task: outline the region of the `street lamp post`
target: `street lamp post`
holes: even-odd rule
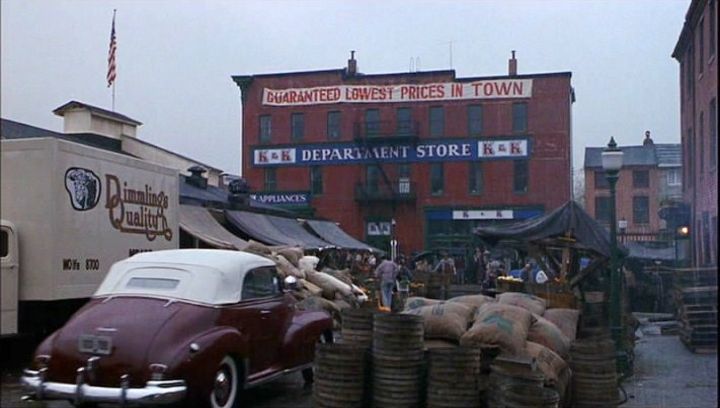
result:
[[[620,298],[621,292],[621,277],[620,275],[617,242],[616,186],[619,176],[619,172],[622,166],[623,152],[618,147],[612,136],[605,150],[601,153],[602,166],[606,174],[610,189],[610,239],[611,243],[610,270],[610,329],[618,351],[622,349],[622,328]]]

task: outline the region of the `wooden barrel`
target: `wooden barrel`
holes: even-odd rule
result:
[[[360,347],[370,348],[372,344],[373,332],[373,311],[366,309],[355,309],[347,308],[341,311],[341,334],[342,342],[346,344],[351,344]]]
[[[578,339],[571,344],[570,357],[570,367],[572,371],[572,385],[574,406],[582,408],[587,407],[608,408],[617,406],[619,402],[618,383],[616,371],[616,365],[615,346],[612,340],[604,336],[597,338]]]
[[[373,321],[372,367],[372,396],[373,406],[377,408],[388,407],[396,408],[415,407],[422,405],[421,394],[422,394],[425,362],[424,357],[424,339],[423,320],[422,316],[399,314],[375,314]]]
[[[339,343],[321,344],[316,345],[315,370],[313,388],[313,403],[315,407],[328,408],[348,408],[355,407],[360,408],[366,406],[365,388],[367,368],[367,349],[346,344]]]
[[[505,408],[505,390],[510,387],[516,385],[528,387],[543,387],[545,376],[538,370],[531,370],[524,368],[509,366],[504,366],[493,364],[490,372],[487,399],[489,408]]]
[[[480,348],[448,348],[430,349],[429,354],[427,385],[427,408],[456,408],[477,407],[480,403],[480,393],[478,379],[480,375]]]
[[[537,386],[514,385],[505,389],[504,395],[505,405],[506,408],[557,408],[559,403],[559,396],[557,392],[551,389]]]

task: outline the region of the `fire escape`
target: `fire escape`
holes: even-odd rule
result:
[[[373,154],[373,163],[380,175],[378,182],[368,179],[368,174],[366,173],[364,182],[360,182],[355,185],[355,200],[363,205],[382,204],[391,204],[393,211],[397,204],[415,202],[416,196],[414,183],[410,182],[410,178],[398,176],[394,181],[390,178],[383,167],[382,157],[375,150]],[[354,123],[353,132],[353,137],[357,146],[373,151],[372,149],[386,146],[390,147],[402,145],[415,146],[419,139],[419,125],[417,121],[407,120],[388,121],[370,120]]]

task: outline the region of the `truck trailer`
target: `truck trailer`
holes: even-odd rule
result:
[[[124,154],[105,150],[57,138],[0,140],[1,162],[1,236],[2,337],[23,334],[44,335],[61,326],[96,290],[112,264],[140,252],[178,248],[179,177],[177,171]]]

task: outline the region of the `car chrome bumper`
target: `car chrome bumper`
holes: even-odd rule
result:
[[[149,405],[168,404],[179,402],[184,398],[187,388],[184,380],[174,380],[148,381],[143,388],[129,388],[127,379],[123,375],[122,387],[105,387],[89,385],[83,382],[80,375],[76,384],[45,381],[45,375],[44,370],[31,370],[25,369],[20,383],[25,387],[26,394],[22,399],[27,400],[70,400],[77,404],[84,402]]]

